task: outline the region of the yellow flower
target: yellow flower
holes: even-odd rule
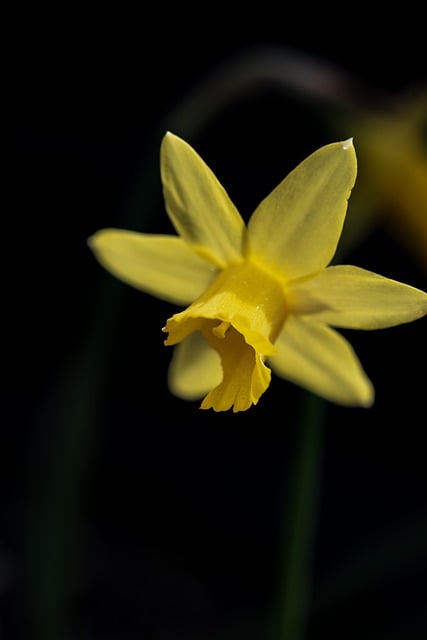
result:
[[[409,248],[423,270],[427,271],[427,149],[423,131],[427,124],[427,92],[402,100],[387,112],[362,112],[358,117],[346,118],[341,126],[347,131],[350,125],[357,141],[358,155],[360,167],[357,186],[353,193],[343,240],[351,242],[353,238],[370,227],[381,215],[398,240]]]
[[[290,173],[261,203],[251,217],[247,226],[216,177],[191,146],[175,135],[167,132],[161,145],[161,174],[167,212],[179,236],[145,234],[115,229],[100,230],[88,241],[99,262],[116,277],[137,288],[188,308],[170,317],[163,330],[169,334],[164,344],[176,346],[169,372],[169,385],[172,392],[185,399],[203,398],[201,409],[244,411],[257,402],[270,383],[271,371],[331,401],[348,406],[371,406],[375,392],[350,344],[333,327],[360,329],[377,329],[415,320],[427,313],[427,294],[415,288],[353,266],[328,266],[334,255],[344,222],[348,198],[355,181],[357,166],[352,139],[327,145],[314,152]]]

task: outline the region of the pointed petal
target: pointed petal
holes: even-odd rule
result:
[[[98,231],[87,242],[101,265],[120,280],[138,289],[158,297],[180,305],[186,305],[194,301],[207,287],[216,274],[216,270],[211,264],[194,253],[180,237],[146,234],[116,229],[105,229]]]
[[[318,271],[326,266],[333,257],[341,232],[347,207],[347,201],[355,181],[357,168],[355,153],[352,140],[325,145],[312,154],[293,170],[270,194],[258,207],[249,221],[249,246],[254,259],[264,264],[287,280],[304,276]]]
[[[243,220],[222,186],[213,173],[191,146],[172,133],[166,133],[161,146],[161,172],[166,208],[170,218],[177,232],[199,253],[218,267],[222,268],[241,259],[244,236],[246,232]]]
[[[217,352],[209,346],[200,332],[194,332],[174,348],[172,359],[169,367],[168,378],[169,389],[175,395],[186,400],[193,400],[200,399],[221,383],[222,371],[220,358]]]
[[[327,268],[317,276],[302,283],[294,285],[290,290],[290,296],[294,313],[313,314],[313,319],[338,327],[358,329],[376,329],[388,327],[412,321],[427,314],[427,293],[413,287],[354,266],[339,265]]]
[[[344,405],[368,407],[372,405],[374,397],[374,390],[350,344],[340,334],[323,324],[307,321],[290,316],[276,342],[277,354],[268,359],[268,363],[276,374],[297,384],[333,402]]]

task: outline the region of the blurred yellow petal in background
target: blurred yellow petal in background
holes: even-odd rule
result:
[[[354,189],[349,209],[343,240],[353,244],[356,238],[369,228],[379,217],[409,250],[423,271],[427,272],[427,146],[425,138],[425,130],[427,123],[427,91],[400,100],[390,111],[364,113],[358,118],[352,117],[351,126],[358,151],[359,163],[358,181]]]

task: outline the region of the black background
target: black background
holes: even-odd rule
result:
[[[113,226],[156,232],[171,232],[161,199],[158,159],[160,140],[167,127],[186,138],[195,111],[184,124],[176,111],[207,78],[239,55],[271,48],[281,55],[303,55],[340,68],[377,90],[398,96],[426,81],[422,21],[409,11],[395,19],[385,16],[375,22],[370,15],[277,15],[266,6],[233,21],[227,11],[164,9],[162,16],[62,11],[17,18],[7,59],[11,72],[11,118],[14,140],[9,204],[4,211],[4,351],[1,435],[0,596],[3,604],[0,631],[5,638],[98,639],[265,638],[275,594],[282,519],[286,517],[287,474],[296,438],[301,391],[276,378],[258,406],[243,414],[214,414],[170,396],[165,381],[170,352],[163,347],[161,328],[174,307],[123,286],[99,268],[85,241],[98,228]],[[426,320],[380,332],[347,332],[376,388],[377,401],[370,411],[325,405],[321,485],[313,565],[313,594],[306,638],[421,638],[426,631],[426,550],[425,389]],[[188,138],[217,175],[246,219],[259,202],[291,168],[317,147],[331,141],[314,98],[266,87],[238,95]],[[412,254],[384,224],[353,250],[347,261],[425,289],[427,277]],[[350,566],[349,590],[333,590],[334,578]]]

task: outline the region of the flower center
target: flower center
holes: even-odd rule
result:
[[[170,334],[164,344],[169,345],[177,344],[194,331],[200,331],[210,346],[216,350],[220,356],[223,372],[222,382],[206,396],[201,406],[219,411],[233,407],[234,411],[244,410],[257,403],[259,398],[269,385],[270,379],[270,370],[263,364],[266,357],[275,353],[274,342],[285,320],[287,308],[282,284],[258,266],[248,261],[224,269],[201,296],[185,310],[169,319],[164,330]]]

